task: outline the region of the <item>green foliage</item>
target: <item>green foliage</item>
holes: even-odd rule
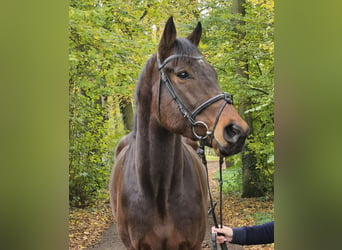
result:
[[[242,188],[242,171],[241,164],[237,163],[238,164],[234,164],[234,166],[229,168],[223,169],[222,174],[223,185],[222,186],[222,190],[224,194],[232,193],[237,194],[241,194]],[[215,179],[219,181],[219,172],[215,172]]]
[[[275,219],[274,218],[272,214],[273,213],[261,212],[257,212],[253,214],[253,218],[255,222],[256,225],[258,225],[266,223],[271,221]],[[247,218],[248,220],[248,215]]]
[[[91,5],[89,1],[78,2],[72,1],[70,9],[70,50],[69,54],[70,68],[69,92],[70,102],[70,141],[69,194],[69,199],[72,206],[85,206],[92,202],[98,197],[101,190],[108,185],[109,174],[113,161],[113,153],[115,145],[124,132],[119,126],[113,127],[111,123],[114,119],[113,115],[118,113],[110,100],[120,96],[130,96],[134,87],[131,81],[127,80],[127,67],[118,75],[115,65],[120,63],[116,58],[125,52],[118,44],[117,37],[110,27],[108,9],[98,5]],[[122,82],[127,83],[122,87]]]
[[[228,1],[215,1],[208,4],[210,11],[203,20],[203,24],[205,33],[202,42],[202,48],[208,59],[218,71],[219,82],[224,90],[234,94],[235,105],[250,123],[252,133],[250,135],[247,142],[248,148],[253,152],[256,157],[257,163],[255,167],[260,170],[260,179],[265,189],[272,192],[273,188],[274,160],[274,69],[274,44],[273,37],[274,33],[273,22],[274,13],[272,0],[263,1],[255,0],[248,0],[245,5],[246,11],[245,16],[239,16],[232,14],[232,2]],[[243,72],[247,78],[241,76],[237,71],[237,66],[243,67],[247,64],[247,69]]]

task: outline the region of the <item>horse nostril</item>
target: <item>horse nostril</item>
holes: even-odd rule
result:
[[[240,137],[242,133],[242,129],[237,125],[235,123],[231,123],[224,128],[224,133],[223,133],[225,140],[226,140],[230,143],[236,143]]]

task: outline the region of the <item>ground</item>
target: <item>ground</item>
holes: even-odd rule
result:
[[[118,236],[115,224],[112,217],[108,201],[100,201],[96,206],[85,209],[71,209],[69,223],[69,250],[76,250],[80,249],[93,250],[124,250],[123,246]],[[262,216],[264,214],[273,216],[273,203],[271,199],[265,198],[254,198],[244,199],[232,194],[224,196],[223,211],[223,224],[229,226],[235,227],[247,225],[255,225],[256,215]],[[218,200],[217,183],[213,178],[213,174],[218,168],[217,162],[208,162],[210,184],[214,200]],[[240,246],[231,244],[227,246],[229,250],[274,250],[274,244],[254,246]],[[210,217],[205,238],[202,245],[203,249],[212,249],[210,229],[213,224]]]

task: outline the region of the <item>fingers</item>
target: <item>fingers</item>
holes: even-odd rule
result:
[[[226,242],[228,240],[223,236],[217,236],[216,238],[216,242],[221,244]]]
[[[222,243],[226,241],[230,242],[231,241],[232,241],[233,236],[233,232],[232,228],[224,226],[222,227],[224,228],[220,228],[212,227],[212,233],[219,233],[223,235],[217,236],[217,241],[218,243]]]
[[[221,244],[222,243],[223,243],[228,240],[227,239],[226,237],[221,235],[222,236],[217,235],[216,238],[216,242]],[[223,233],[223,231],[219,228],[212,227],[212,229],[211,227],[212,233]]]
[[[219,233],[223,233],[224,235],[225,229],[223,228],[217,228],[213,226],[212,229],[212,233],[216,233],[214,232]]]
[[[223,230],[219,228],[215,228],[214,227],[213,232],[219,233],[223,233]]]

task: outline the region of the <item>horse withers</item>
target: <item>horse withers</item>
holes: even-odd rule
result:
[[[227,156],[237,153],[241,150],[249,130],[248,125],[236,112],[229,94],[222,92],[217,82],[217,75],[213,67],[206,62],[198,49],[202,31],[200,22],[188,38],[177,38],[175,25],[171,16],[167,22],[157,52],[147,62],[140,76],[136,90],[136,106],[134,130],[120,141],[116,151],[115,164],[112,171],[110,183],[110,196],[113,213],[116,219],[119,236],[127,249],[175,250],[184,249],[200,250],[205,235],[207,219],[207,182],[205,170],[194,149],[196,147],[191,140],[200,140],[213,148],[218,155]]]

